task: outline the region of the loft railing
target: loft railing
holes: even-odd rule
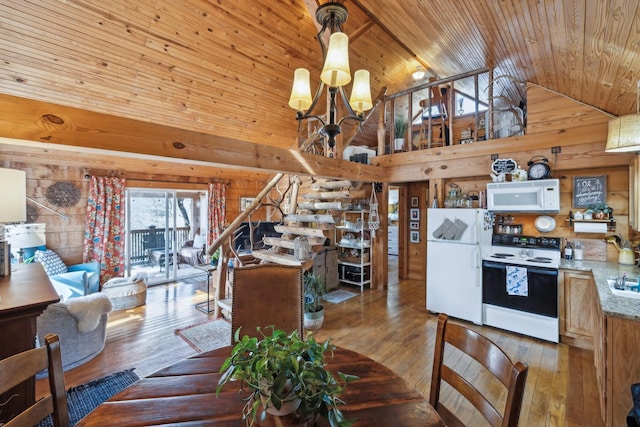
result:
[[[428,82],[397,93],[385,96],[386,109],[391,113],[386,116],[388,140],[379,142],[379,152],[392,153],[402,151],[409,151],[476,142],[479,141],[523,134],[525,130],[526,90],[524,83],[506,75],[494,77],[493,70],[486,68]],[[396,123],[402,120],[409,124],[402,135],[396,135]],[[402,147],[396,147],[395,139],[405,137]],[[465,110],[457,101],[467,99]],[[470,111],[465,111],[470,103],[474,106]]]

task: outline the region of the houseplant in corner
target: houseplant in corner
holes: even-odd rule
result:
[[[319,277],[314,274],[309,272],[305,272],[303,284],[304,288],[304,328],[308,330],[317,330],[322,326],[324,319],[324,308],[320,298],[326,293],[326,289],[325,285]]]
[[[344,403],[340,398],[348,382],[358,377],[338,372],[336,377],[329,371],[325,369],[325,352],[330,352],[335,348],[328,340],[323,343],[317,343],[310,332],[301,340],[297,331],[289,333],[270,327],[272,333],[268,336],[258,327],[258,333],[262,338],[245,336],[240,339],[240,327],[234,334],[235,345],[229,358],[225,360],[220,371],[222,375],[218,383],[217,394],[230,381],[240,381],[240,391],[246,393],[246,403],[243,409],[243,418],[248,426],[252,426],[256,420],[265,418],[267,413],[278,416],[295,425],[304,425],[308,422],[313,423],[318,416],[325,416],[332,427],[348,427],[352,425],[351,421],[345,420],[338,406]],[[291,407],[288,414],[284,413],[287,406]]]

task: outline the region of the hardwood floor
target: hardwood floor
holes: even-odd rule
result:
[[[425,288],[423,282],[403,280],[392,283],[387,291],[368,290],[340,304],[326,304],[325,324],[315,335],[320,340],[330,338],[334,344],[362,353],[388,366],[417,388],[423,395],[428,396],[437,318],[425,310]],[[206,301],[206,283],[202,281],[149,287],[146,306],[114,312],[110,316],[105,350],[95,359],[65,374],[67,388],[127,368],[135,368],[135,372],[142,377],[185,357],[195,354],[194,350],[175,333],[176,329],[207,321],[213,317],[195,309],[194,303]],[[498,343],[512,359],[521,360],[530,365],[520,422],[520,426],[601,426],[598,400],[591,352],[561,344],[557,345],[487,327],[482,327],[462,322]],[[456,411],[469,426],[485,425],[481,417],[473,409],[460,404],[453,394],[444,387],[443,396],[458,407]],[[449,355],[460,358],[458,362],[490,393],[496,394],[497,386],[487,382],[471,362],[457,355]]]

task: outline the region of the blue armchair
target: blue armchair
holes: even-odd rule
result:
[[[67,272],[49,276],[49,278],[57,289],[56,282],[70,288],[72,292],[72,296],[80,296],[87,295],[98,292],[100,287],[99,280],[100,264],[97,262],[90,262],[81,264],[71,265],[67,267]]]
[[[55,288],[63,301],[75,297],[87,295],[98,292],[100,285],[99,281],[100,269],[100,264],[97,262],[92,262],[67,266],[53,250],[36,250],[34,260],[41,263]]]

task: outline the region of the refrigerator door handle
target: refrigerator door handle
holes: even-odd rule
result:
[[[481,287],[482,281],[482,253],[480,245],[476,245],[474,251],[475,249],[475,253],[474,255],[475,261],[476,281],[475,286],[477,287]]]

